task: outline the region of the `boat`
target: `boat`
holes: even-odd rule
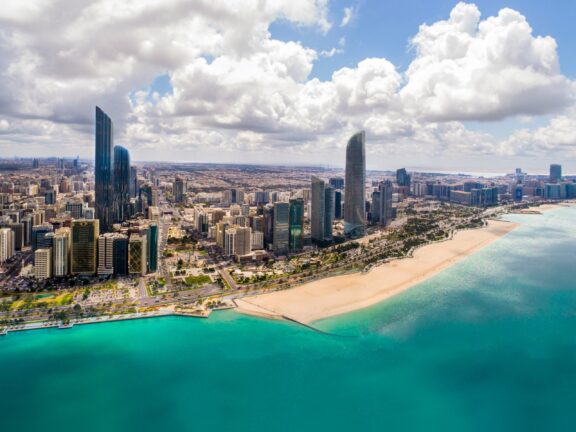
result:
[[[57,327],[60,329],[66,329],[71,328],[75,325],[71,323],[67,323],[69,324],[61,324]]]

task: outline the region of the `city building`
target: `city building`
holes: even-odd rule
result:
[[[49,248],[43,248],[37,249],[34,253],[34,274],[35,278],[40,279],[47,279],[52,277],[52,250]]]
[[[144,276],[146,274],[147,266],[147,240],[145,235],[137,233],[134,233],[130,235],[128,246],[129,248],[128,259],[129,273],[131,274]]]
[[[60,228],[55,232],[53,239],[52,255],[53,271],[53,277],[64,277],[70,273],[70,228]]]
[[[235,256],[242,256],[250,254],[252,250],[252,242],[251,235],[252,237],[252,232],[251,228],[247,227],[236,227],[236,241],[234,253]]]
[[[118,234],[114,237],[113,246],[113,262],[114,276],[124,276],[128,275],[128,238],[126,235]]]
[[[158,239],[159,237],[158,226],[155,222],[148,225],[147,235],[148,255],[147,253],[148,261],[148,272],[153,273],[157,271],[158,267]]]
[[[326,185],[324,181],[316,176],[312,176],[311,181],[311,207],[310,212],[311,234],[312,240],[316,242],[323,242],[325,235],[325,219],[326,221],[325,210],[326,200],[325,195]]]
[[[130,218],[130,158],[128,150],[126,148],[116,145],[118,146],[114,146],[114,171],[113,175],[114,189],[114,221],[120,223]]]
[[[173,198],[174,202],[178,203],[182,203],[184,200],[184,182],[180,177],[176,177],[176,178],[173,184]]]
[[[0,228],[0,264],[5,262],[14,256],[15,252],[15,237],[13,231],[9,228]]]
[[[550,170],[549,179],[551,183],[556,183],[561,181],[562,179],[562,166],[559,164],[551,164],[550,166]]]
[[[97,243],[100,232],[98,219],[90,220],[81,219],[72,221],[71,228],[71,243],[70,254],[71,266],[70,270],[73,275],[92,275],[96,274],[97,268]]]
[[[304,219],[304,200],[301,198],[290,199],[289,206],[290,206],[289,223],[289,252],[294,253],[302,251],[303,247]]]
[[[329,186],[326,186],[324,192],[324,198],[325,202],[324,209],[324,241],[332,241],[333,237],[332,231],[335,214],[335,192],[333,188]]]
[[[99,276],[106,275],[112,275],[114,272],[114,254],[113,256],[114,248],[114,233],[103,233],[98,238],[98,262],[97,273]]]
[[[366,222],[365,211],[366,207],[365,196],[366,170],[365,147],[365,133],[362,131],[352,136],[348,142],[346,150],[345,184],[344,205],[344,231],[346,236],[352,238],[360,237],[364,235]]]
[[[108,231],[114,220],[114,201],[113,174],[114,164],[113,141],[113,125],[111,120],[106,113],[96,106],[96,135],[95,158],[95,208],[101,231]]]
[[[289,207],[290,207],[289,203],[281,202],[275,202],[273,212],[273,233],[273,253],[278,256],[287,255],[289,252],[289,216],[290,212]]]

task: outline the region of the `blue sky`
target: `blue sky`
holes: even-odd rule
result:
[[[542,172],[550,161],[576,165],[576,60],[574,56],[576,1],[480,0],[468,3],[442,0],[235,0],[151,0],[124,3],[122,8],[110,7],[114,0],[4,0],[0,12],[0,143],[0,154],[11,156],[90,156],[93,152],[94,105],[101,107],[114,119],[116,142],[127,147],[135,160],[165,159],[208,162],[343,164],[345,142],[355,131],[366,130],[370,167],[392,169],[401,165],[416,169],[508,171],[519,165]],[[417,35],[418,51],[409,42]],[[342,25],[347,9],[351,20]]]

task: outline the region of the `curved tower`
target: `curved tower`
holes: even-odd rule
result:
[[[365,131],[357,133],[350,138],[347,145],[346,152],[345,186],[344,207],[344,230],[346,237],[355,238],[363,236],[365,232],[365,193],[366,171],[365,148]]]

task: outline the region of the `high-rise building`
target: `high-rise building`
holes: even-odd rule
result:
[[[95,205],[96,215],[100,223],[100,228],[104,231],[108,231],[113,223],[114,217],[114,189],[113,172],[114,164],[113,141],[113,124],[110,118],[98,107],[96,107],[95,171]]]
[[[335,204],[335,192],[332,187],[326,186],[324,196],[325,201],[324,212],[324,241],[332,241],[333,237],[332,232],[334,218]]]
[[[59,228],[53,238],[52,256],[53,272],[53,277],[64,277],[70,273],[70,228]]]
[[[75,275],[94,275],[97,270],[97,243],[100,232],[98,219],[90,220],[81,219],[72,221],[71,230],[71,236],[72,238],[70,251],[71,259],[71,273]]]
[[[409,189],[411,182],[411,177],[407,172],[406,168],[401,168],[396,171],[396,177],[398,186],[404,187],[408,187]]]
[[[113,264],[114,264],[113,254],[114,250],[113,246],[114,242],[114,233],[103,233],[98,238],[98,260],[97,275],[112,275],[114,272]]]
[[[289,251],[293,253],[302,251],[303,247],[304,218],[304,200],[301,198],[290,199],[289,206],[290,204],[289,225]]]
[[[0,228],[0,263],[3,263],[13,257],[15,253],[15,239],[14,232],[9,228]]]
[[[348,142],[346,152],[345,192],[344,201],[344,230],[346,237],[355,238],[363,236],[365,232],[365,210],[366,206],[365,199],[366,168],[365,149],[365,133],[362,131],[352,136]]]
[[[83,218],[84,204],[80,202],[67,202],[65,207],[65,211],[70,213],[70,216],[74,219],[79,219]]]
[[[550,177],[550,182],[560,182],[562,179],[562,166],[559,164],[551,164],[550,167],[550,172],[549,179]]]
[[[342,192],[339,190],[335,190],[335,194],[334,205],[335,209],[334,214],[334,218],[337,219],[341,219],[342,217]]]
[[[312,176],[311,181],[311,209],[310,213],[311,229],[311,237],[313,241],[320,242],[324,241],[325,229],[325,207],[326,203],[325,194],[326,186],[324,181],[316,176]]]
[[[24,246],[24,224],[25,223],[22,222],[18,223],[13,223],[9,224],[9,228],[13,231],[14,237],[14,245],[15,251],[21,251]]]
[[[147,242],[146,235],[135,233],[129,237],[129,252],[128,261],[130,274],[136,274],[145,275],[147,267]]]
[[[128,150],[125,148],[118,145],[114,147],[114,175],[113,173],[114,187],[115,221],[120,223],[130,218],[130,158]]]
[[[251,235],[252,237],[252,232],[251,228],[247,227],[236,227],[236,243],[235,248],[234,255],[238,256],[242,256],[250,254],[252,247],[252,242]]]
[[[227,256],[232,256],[235,254],[237,233],[235,228],[233,227],[227,229],[224,234],[224,254]]]
[[[344,187],[344,179],[340,177],[336,177],[334,178],[330,178],[329,181],[329,186],[335,189],[336,190],[342,190]]]
[[[155,222],[148,225],[147,235],[147,239],[148,251],[147,258],[148,256],[148,271],[152,273],[156,272],[158,268],[158,226]]]
[[[48,235],[53,232],[53,227],[50,223],[46,223],[41,225],[32,226],[31,244],[33,252],[41,248],[52,248],[52,237]]]
[[[38,279],[47,279],[52,277],[52,250],[49,248],[43,248],[37,249],[34,253],[34,276]]]
[[[184,200],[184,184],[183,180],[179,177],[176,177],[176,178],[173,184],[173,196],[174,202],[179,203],[183,202]]]
[[[393,217],[393,185],[391,181],[387,180],[388,181],[381,182],[379,186],[379,198],[380,196],[378,214],[379,212],[379,221],[380,225],[384,226],[388,226],[391,222]]]
[[[113,260],[114,276],[124,276],[128,275],[128,236],[121,234],[117,234],[114,239],[113,246]]]
[[[274,217],[273,232],[274,230],[273,239],[273,253],[278,256],[287,255],[289,251],[289,204],[284,202],[274,202]]]
[[[137,172],[137,167],[135,166],[130,166],[130,183],[129,190],[131,199],[132,198],[136,198],[138,189]]]

